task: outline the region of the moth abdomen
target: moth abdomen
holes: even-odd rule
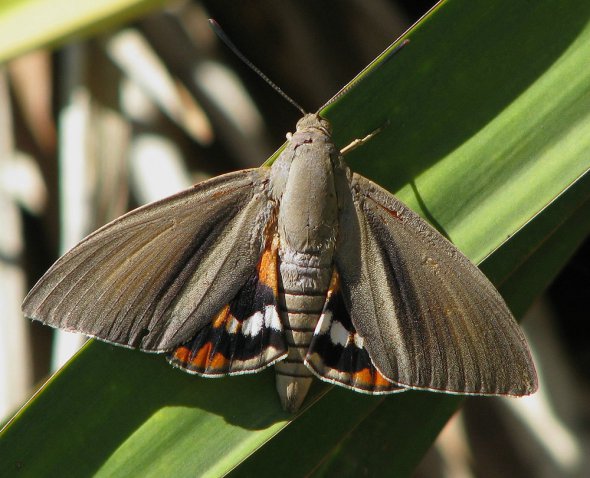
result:
[[[288,288],[279,291],[279,314],[283,326],[285,341],[288,350],[286,358],[275,364],[277,388],[285,409],[292,411],[297,410],[303,401],[314,376],[304,363],[320,315],[326,299],[326,292],[319,290],[304,292],[296,288]]]

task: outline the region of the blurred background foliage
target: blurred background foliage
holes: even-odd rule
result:
[[[56,15],[55,29],[37,28],[38,2],[12,0],[0,6],[0,104],[0,228],[1,333],[0,338],[0,416],[7,420],[49,374],[67,361],[84,339],[24,321],[19,306],[25,292],[58,256],[91,231],[134,206],[163,197],[196,182],[229,170],[257,166],[280,146],[300,115],[222,46],[206,24],[208,17],[215,17],[249,58],[309,111],[315,111],[433,5],[434,1],[386,0],[316,2],[309,0],[191,1],[169,2],[154,1],[54,2],[47,15]],[[586,303],[590,281],[590,245],[583,244],[545,294],[530,311],[526,325],[535,350],[540,349],[551,368],[540,370],[552,387],[546,395],[526,406],[513,401],[470,399],[452,419],[414,473],[418,476],[582,476],[589,471],[590,434],[589,393],[590,349],[588,335],[582,333],[588,314]],[[315,472],[339,470],[326,455]],[[259,464],[254,457],[241,473],[255,472]],[[398,429],[383,432],[397,435],[405,431]],[[445,419],[454,405],[440,414]],[[98,10],[89,3],[103,3]]]

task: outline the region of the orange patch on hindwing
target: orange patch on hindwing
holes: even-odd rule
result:
[[[372,365],[371,366],[358,371],[352,374],[351,385],[366,391],[380,392],[384,392],[392,390],[397,390],[399,387],[393,384],[388,380]]]
[[[267,240],[265,248],[257,265],[258,279],[260,284],[270,287],[275,297],[278,297],[278,237],[271,236]]]
[[[229,365],[229,360],[222,355],[216,352],[215,344],[211,340],[207,340],[196,350],[184,345],[177,348],[173,354],[173,359],[184,366],[200,373],[210,373],[217,374],[224,373],[224,369]],[[215,316],[210,326],[212,330],[219,329],[226,329],[233,318],[228,304]]]

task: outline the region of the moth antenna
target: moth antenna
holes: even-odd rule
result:
[[[353,81],[343,88],[334,96],[326,103],[319,109],[321,110],[325,108],[333,103],[356,86],[361,81],[366,78],[366,76],[362,76],[365,71],[372,67],[373,63],[380,59],[378,58],[365,67],[357,76]],[[388,53],[384,61],[388,61],[397,53],[411,41],[409,39],[405,39],[395,47],[392,51]]]
[[[245,64],[251,69],[280,95],[296,108],[304,115],[308,113],[304,109],[289,96],[275,83],[271,80],[244,55],[239,50],[224,32],[219,24],[213,19],[209,19],[210,26],[216,34],[235,55]]]

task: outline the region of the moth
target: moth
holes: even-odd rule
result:
[[[23,307],[25,316],[62,329],[79,332],[108,342],[151,352],[165,352],[171,364],[187,372],[212,377],[250,373],[275,365],[277,390],[284,408],[294,413],[301,406],[313,377],[367,394],[386,394],[418,389],[461,394],[522,396],[536,391],[536,372],[524,336],[499,293],[479,270],[451,243],[387,191],[361,175],[351,172],[332,140],[330,122],[314,113],[301,118],[287,145],[272,166],[233,172],[202,182],[181,193],[134,210],[94,232],[56,262],[27,295]]]
[[[537,390],[537,377],[524,335],[495,287],[456,247],[390,193],[363,176],[351,172],[331,137],[331,124],[317,113],[307,114],[242,55],[213,20],[211,24],[223,41],[279,93],[304,113],[284,149],[272,166],[233,172],[200,183],[183,192],[135,210],[98,229],[58,260],[32,289],[23,302],[25,316],[65,330],[79,332],[104,341],[149,352],[166,353],[169,363],[187,372],[208,377],[254,373],[274,364],[278,394],[284,409],[295,413],[301,406],[314,377],[366,394],[389,394],[415,389],[459,394],[523,396]]]

